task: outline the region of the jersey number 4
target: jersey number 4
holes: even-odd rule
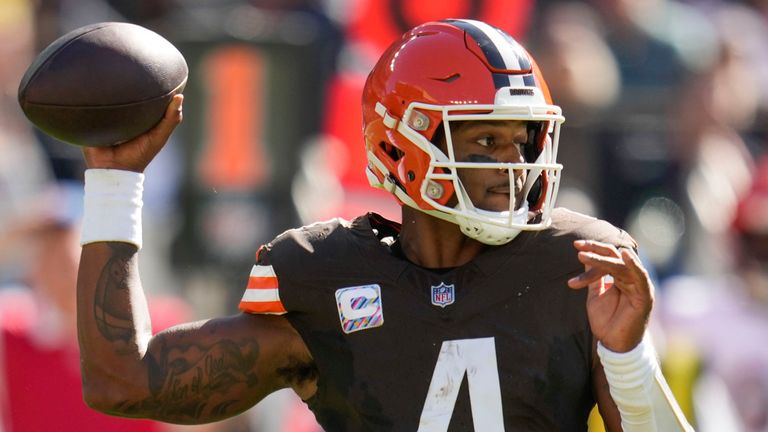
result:
[[[444,432],[448,429],[461,385],[466,374],[467,378],[472,416],[475,431],[504,432],[501,395],[494,338],[467,339],[443,341],[420,419],[418,432]]]

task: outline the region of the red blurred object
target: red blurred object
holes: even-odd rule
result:
[[[358,2],[347,32],[349,39],[372,44],[376,51],[373,55],[378,56],[395,40],[408,30],[424,22],[450,18],[463,18],[480,20],[500,28],[516,38],[521,38],[527,30],[533,9],[533,2],[529,0],[423,0],[419,1],[393,0],[363,0]]]
[[[756,168],[752,185],[746,194],[739,202],[736,211],[733,226],[737,232],[761,235],[768,235],[768,156],[765,156],[759,160]]]
[[[0,392],[6,392],[6,401],[0,396],[0,420],[6,420],[7,424],[0,423],[0,431],[5,426],[8,432],[45,431],[70,432],[101,432],[108,431],[131,432],[164,432],[168,425],[155,421],[123,418],[106,415],[89,408],[83,400],[79,353],[76,336],[63,334],[58,320],[65,319],[40,303],[30,291],[10,289],[0,295],[0,364],[5,366],[1,371],[0,382],[5,382],[5,388],[0,388]],[[191,308],[181,298],[163,297],[152,298],[150,310],[154,331],[187,321],[192,317]]]

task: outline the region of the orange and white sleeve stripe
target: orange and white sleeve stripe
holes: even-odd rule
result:
[[[281,315],[287,312],[279,297],[279,288],[278,279],[272,266],[254,265],[250,274],[247,287],[241,300],[238,308],[243,312],[263,314],[274,314]]]

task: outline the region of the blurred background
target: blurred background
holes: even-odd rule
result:
[[[542,67],[554,97],[566,116],[557,160],[565,165],[558,205],[601,217],[629,231],[640,242],[640,253],[657,282],[657,301],[651,326],[669,383],[690,420],[699,431],[768,431],[768,83],[768,0],[601,0],[577,1],[485,0],[1,0],[0,5],[0,335],[0,432],[37,431],[122,431],[319,432],[312,415],[289,391],[276,393],[251,410],[228,421],[193,427],[112,418],[91,411],[82,404],[74,318],[74,295],[84,166],[79,149],[44,137],[25,120],[15,99],[19,80],[36,54],[61,35],[83,25],[101,21],[125,21],[143,25],[165,36],[182,51],[190,67],[183,123],[147,172],[141,264],[156,330],[187,320],[235,313],[258,246],[288,228],[337,216],[351,218],[371,209],[397,221],[400,212],[393,199],[367,185],[359,99],[366,75],[383,49],[404,31],[423,21],[452,17],[478,18],[504,29],[526,45]],[[602,430],[596,417],[590,430]]]

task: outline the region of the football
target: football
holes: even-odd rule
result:
[[[145,132],[158,123],[173,96],[183,91],[188,75],[188,67],[183,56],[175,46],[158,34],[146,28],[129,23],[105,22],[85,26],[72,31],[55,40],[39,54],[26,71],[19,85],[18,100],[25,115],[33,124],[48,135],[68,143],[83,146],[111,146],[127,141]]]

